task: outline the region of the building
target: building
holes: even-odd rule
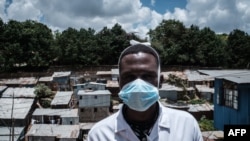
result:
[[[96,82],[100,83],[104,83],[104,84],[108,81],[106,80],[111,80],[111,71],[97,71],[96,74]]]
[[[26,134],[25,137],[26,137],[26,141],[78,141],[79,139],[79,125],[66,125],[48,124],[32,124],[29,130]]]
[[[111,80],[114,81],[118,81],[119,73],[119,69],[117,68],[115,69],[111,69]]]
[[[73,108],[76,102],[74,104],[73,98],[72,100],[73,92],[74,91],[57,91],[52,101],[51,102],[51,108],[59,109],[60,108]]]
[[[85,123],[81,123],[79,124],[80,128],[80,139],[83,139],[83,141],[87,141],[87,136],[90,129],[94,126],[95,122],[89,122]]]
[[[159,94],[162,99],[163,99],[167,98],[168,100],[173,101],[181,100],[183,97],[185,93],[185,92],[184,88],[179,87],[172,85],[166,84],[168,83],[163,83],[161,88],[159,90]],[[194,88],[190,87],[188,88],[186,88],[186,93],[188,97],[193,98],[194,96]]]
[[[81,84],[77,84],[73,86],[74,96],[77,97],[77,94],[79,90],[105,90],[106,88],[106,84],[94,82],[88,82]]]
[[[33,112],[32,116],[32,120],[34,124],[52,124],[69,125],[74,125],[79,124],[79,122],[78,109],[59,109],[41,108],[43,109],[38,108]]]
[[[112,95],[113,100],[114,99],[117,99],[118,98],[118,94],[120,91],[120,89],[119,84],[117,80],[108,80],[106,85],[106,89],[110,91]]]
[[[52,76],[52,79],[57,91],[67,91],[71,89],[70,82],[71,71],[66,71],[64,72],[54,72]]]
[[[185,70],[184,73],[186,75],[187,81],[187,86],[191,87],[195,87],[195,85],[205,85],[211,88],[215,87],[214,86],[213,81],[214,83],[214,78],[210,76],[202,74],[195,70]]]
[[[31,119],[30,120],[31,114],[34,110],[34,104],[35,100],[34,99],[20,98],[13,98],[15,99],[9,98],[0,98],[0,117],[1,123],[0,121],[0,126],[12,125],[13,124],[12,122],[14,119],[14,126],[17,127],[24,127],[28,125],[30,123]]]
[[[95,122],[100,120],[108,116],[109,116],[109,113],[111,107],[112,109],[110,102],[111,104],[111,94],[109,90],[94,90],[96,91],[90,90],[80,90],[78,91],[79,111],[79,121],[82,122]]]
[[[30,88],[31,87],[9,87],[3,92],[2,97],[3,98],[13,98],[11,97],[18,98],[30,98],[34,99],[36,97],[35,92],[34,94],[35,89],[34,87]]]
[[[3,78],[0,82],[0,85],[5,85],[9,87],[33,87],[37,84],[38,80],[36,77],[20,77],[20,78],[4,79]]]
[[[195,85],[195,89],[197,93],[197,94],[201,99],[205,99],[206,101],[213,102],[214,88],[211,88],[205,85]]]
[[[250,109],[249,111],[250,103],[250,71],[248,70],[199,70],[203,73],[206,74],[215,78],[215,90],[213,104],[214,102],[214,126],[215,128],[220,130],[224,130],[224,125],[241,124],[249,125],[250,123]]]
[[[5,125],[7,126],[0,126],[0,140],[3,141],[22,141],[24,139],[25,135],[24,129],[26,128],[22,127],[13,127],[12,129],[12,127]],[[12,130],[13,129],[13,132]]]

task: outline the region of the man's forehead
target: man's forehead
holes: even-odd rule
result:
[[[124,55],[122,59],[125,58],[132,58],[136,57],[137,59],[137,57],[139,58],[143,57],[142,58],[145,56],[151,56],[156,59],[154,56],[154,55],[151,54],[146,52],[134,52],[136,53],[131,53]]]

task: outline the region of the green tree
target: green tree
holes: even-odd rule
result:
[[[58,55],[58,62],[60,62],[60,65],[69,65],[74,64],[77,59],[77,57],[79,53],[78,47],[79,37],[78,33],[79,34],[77,30],[73,28],[69,28],[65,30],[64,30],[61,35],[57,38],[58,42],[57,40],[58,45],[60,48],[60,53]]]
[[[201,66],[212,67],[224,66],[226,61],[225,58],[226,53],[222,42],[216,35],[214,31],[207,27],[206,27],[200,31],[199,38],[200,36],[199,40],[198,49],[196,53],[197,53],[197,60]]]
[[[0,17],[0,65],[1,63],[0,67],[0,71],[4,71],[4,66],[5,62],[4,53],[5,39],[4,33],[5,31],[5,24]]]
[[[90,28],[86,29],[81,28],[79,32],[80,35],[79,36],[80,42],[79,47],[80,45],[79,56],[79,60],[78,60],[80,64],[85,65],[99,65],[101,60],[102,60],[102,56],[97,54],[99,53],[99,49],[98,51],[99,45],[97,44],[97,40],[95,34],[95,30]]]
[[[104,27],[101,31],[96,34],[97,41],[99,46],[98,51],[99,51],[97,55],[102,56],[101,64],[112,65],[116,65],[119,55],[123,49],[129,46],[129,40],[126,32],[122,28],[119,24],[115,24],[111,29]],[[113,57],[112,58],[112,59],[109,58]]]
[[[191,25],[189,29],[187,29],[185,34],[183,36],[181,44],[182,48],[181,54],[179,55],[180,61],[182,65],[188,65],[190,66],[195,65],[199,65],[196,58],[197,54],[198,48],[200,41],[199,42],[200,38],[199,35],[200,31],[198,26],[192,25]]]
[[[247,68],[249,67],[250,59],[249,55],[250,53],[250,38],[248,34],[243,31],[236,29],[230,33],[228,37],[228,39],[227,50],[228,50],[230,55],[229,56],[231,57],[229,61],[230,62],[229,67],[232,68]]]
[[[161,52],[160,56],[163,65],[174,65],[182,63],[181,60],[182,59],[181,52],[183,47],[181,43],[182,42],[182,38],[186,31],[185,26],[180,21],[172,20],[163,20],[154,30],[150,30],[148,34],[149,34],[151,42],[152,42],[152,46],[156,48],[159,52]]]
[[[50,107],[50,103],[52,98],[51,98],[53,95],[53,93],[49,87],[43,84],[38,84],[35,88],[34,94],[35,93],[37,100],[38,98],[38,102],[42,107],[46,108]]]
[[[28,20],[22,23],[23,26],[20,42],[20,46],[22,47],[23,52],[22,54],[25,62],[28,66],[35,67],[44,67],[49,66],[52,62],[54,58],[54,53],[52,47],[53,38],[52,31],[45,25],[41,23],[34,21]]]
[[[44,84],[39,84],[35,87],[35,91],[34,92],[37,98],[39,99],[43,98],[47,98],[51,96],[52,96],[53,92],[52,91],[49,87]]]
[[[21,47],[20,42],[22,31],[22,23],[14,20],[10,20],[4,27],[4,32],[3,30],[2,36],[3,46],[1,46],[1,51],[3,59],[2,60],[4,61],[2,65],[3,65],[4,70],[7,71],[13,70],[16,65],[24,64],[25,62],[22,56],[23,56],[23,51]]]

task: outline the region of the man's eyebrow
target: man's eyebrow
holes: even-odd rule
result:
[[[153,70],[144,70],[143,73],[146,74],[144,73],[151,74],[157,74],[157,71]],[[137,72],[138,71],[136,71],[127,71],[121,74],[126,75],[135,75],[133,74]],[[138,73],[139,72],[140,72],[139,70]]]

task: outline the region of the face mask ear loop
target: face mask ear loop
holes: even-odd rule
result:
[[[158,77],[158,87],[157,87],[159,90],[160,86],[160,72],[161,68],[160,70],[160,64],[157,65],[159,65],[158,68],[158,75],[157,73]]]

